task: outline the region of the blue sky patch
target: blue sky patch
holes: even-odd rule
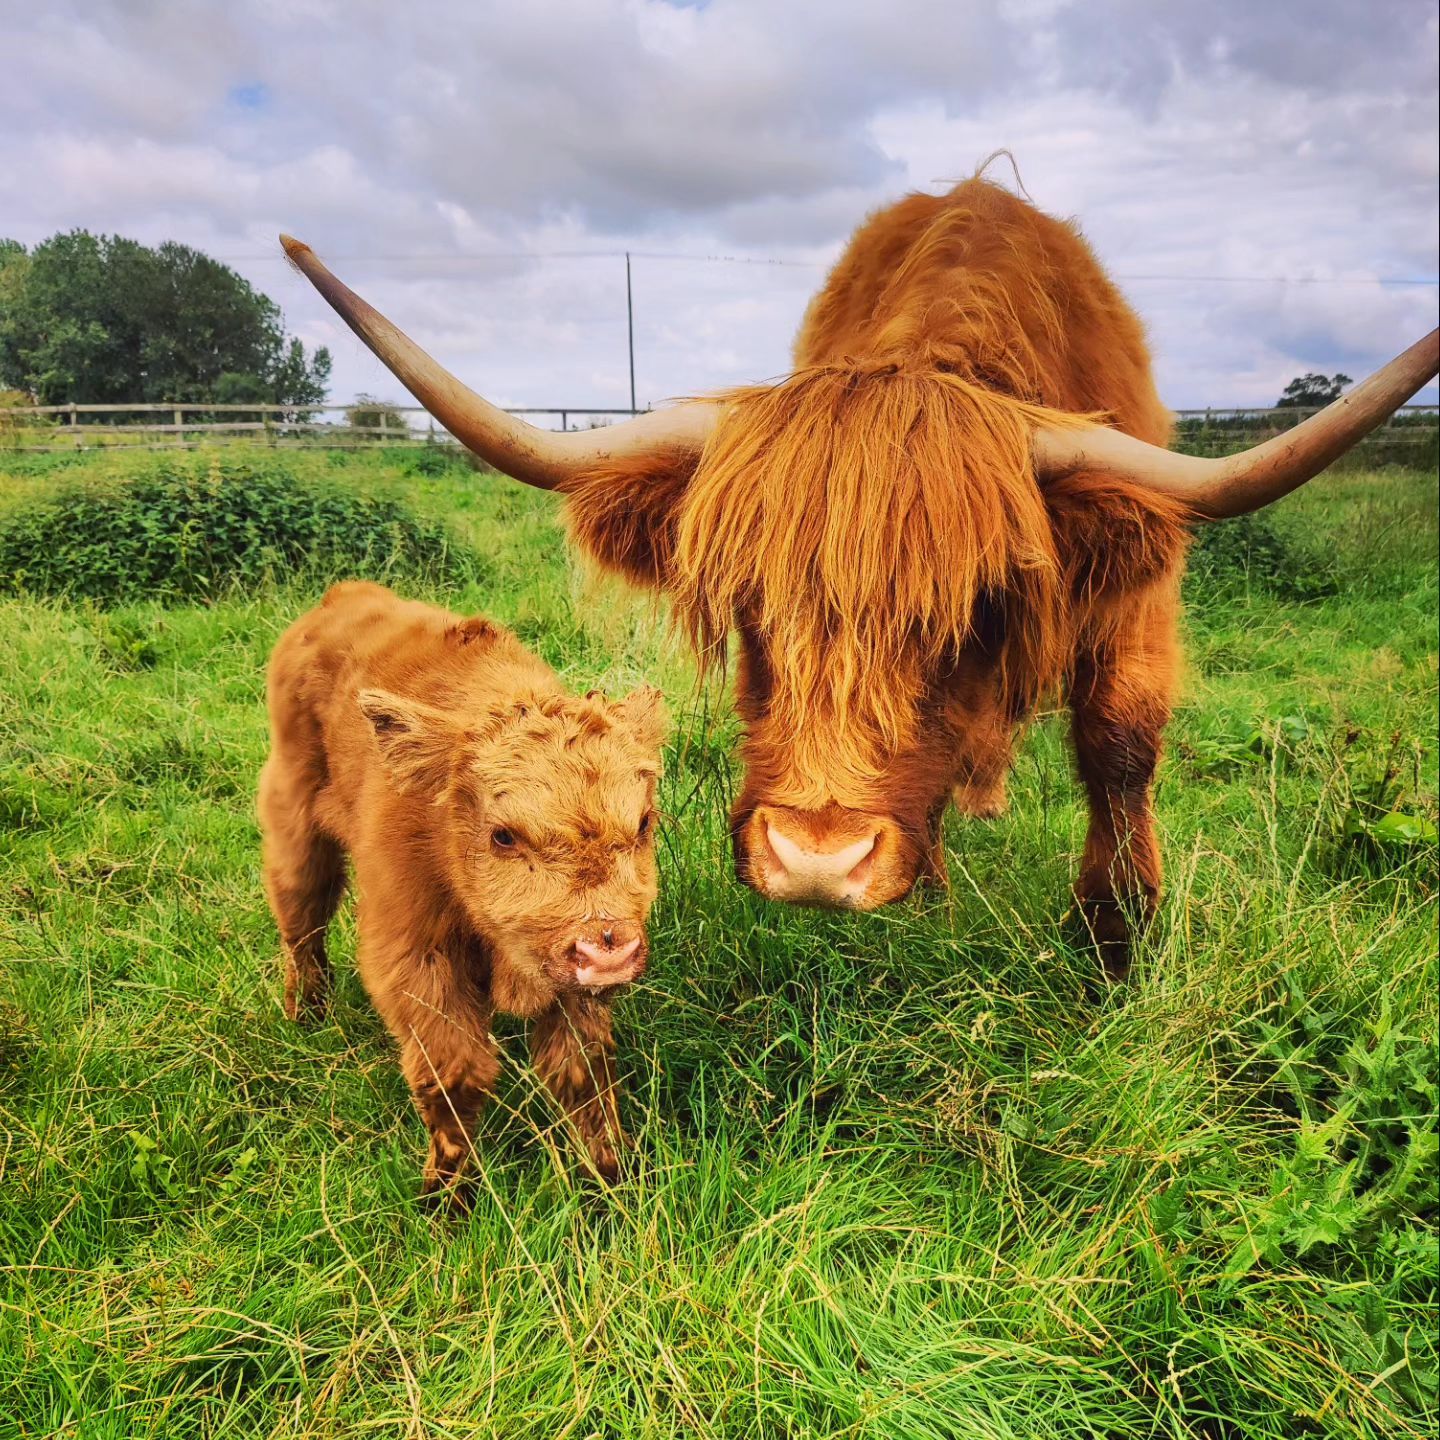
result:
[[[267,107],[270,101],[270,94],[267,86],[260,82],[250,82],[231,87],[227,93],[227,102],[235,108],[252,111],[258,111]]]

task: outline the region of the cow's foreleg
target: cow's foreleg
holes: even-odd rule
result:
[[[952,802],[962,815],[984,819],[998,818],[1007,808],[1006,780],[1012,763],[1016,721],[1007,702],[998,670],[971,660],[952,683],[951,707],[955,749]]]
[[[998,818],[1006,812],[1008,803],[1006,783],[1012,760],[1012,741],[1008,726],[1006,732],[985,746],[965,747],[960,754],[951,799],[957,810],[963,815],[986,820]]]
[[[618,1117],[618,1087],[615,1075],[614,1048],[609,1004],[586,996],[566,996],[535,1020],[531,1037],[532,1061],[535,1069],[563,1109],[570,1126],[595,1171],[606,1180],[615,1180],[619,1171],[619,1156],[626,1142]]]
[[[1123,979],[1128,970],[1132,936],[1151,919],[1159,897],[1162,871],[1151,806],[1151,786],[1159,758],[1163,729],[1169,717],[1174,648],[1163,625],[1153,639],[1137,629],[1114,637],[1111,643],[1081,658],[1074,673],[1071,697],[1074,742],[1079,772],[1087,792],[1090,816],[1076,897],[1085,923],[1097,947],[1108,978]]]

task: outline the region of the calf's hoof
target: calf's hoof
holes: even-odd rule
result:
[[[323,1020],[328,1012],[329,998],[329,984],[322,980],[305,981],[292,972],[286,976],[284,999],[284,1010],[290,1020],[303,1024],[315,1024]]]
[[[608,1185],[617,1183],[622,1173],[622,1167],[618,1157],[613,1152],[600,1155],[592,1154],[586,1157],[586,1169],[592,1177]]]
[[[285,1012],[288,1018],[295,1023],[307,1026],[317,1025],[324,1021],[328,1013],[328,997],[310,997],[302,999],[287,993],[284,1005]]]
[[[464,1214],[470,1209],[474,1191],[473,1175],[469,1168],[470,1152],[469,1142],[447,1132],[432,1132],[422,1180],[421,1200],[429,1206]]]

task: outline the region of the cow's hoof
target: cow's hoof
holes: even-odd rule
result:
[[[1005,776],[988,785],[971,782],[959,782],[952,788],[952,802],[958,812],[971,818],[986,820],[996,820],[1008,812],[1009,804]]]
[[[1131,928],[1122,907],[1113,900],[1081,901],[1065,915],[1061,928],[1069,944],[1078,951],[1089,951],[1099,959],[1098,973],[1087,974],[1085,985],[1091,999],[1099,1000],[1115,986],[1125,982],[1129,977],[1132,955]]]
[[[473,1206],[474,1192],[473,1181],[458,1177],[427,1176],[422,1183],[418,1201],[421,1208],[435,1214],[462,1217],[470,1213]]]

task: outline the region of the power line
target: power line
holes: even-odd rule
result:
[[[386,254],[327,254],[325,258],[340,263],[396,263],[459,264],[518,261],[623,260],[629,257],[636,259],[813,269],[828,269],[834,261],[810,261],[779,257],[749,256],[676,252],[633,251],[555,251]],[[1181,283],[1339,285],[1440,288],[1440,279],[1419,277],[1355,276],[1234,275],[1163,273],[1110,273],[1110,279],[1126,283]],[[211,256],[221,262],[285,262],[283,253],[259,252]]]
[[[694,254],[675,252],[636,252],[630,252],[638,258],[659,260],[687,261],[816,269],[828,268],[834,261],[808,261],[777,257],[753,257],[726,255]]]
[[[1260,276],[1155,274],[1114,274],[1113,279],[1130,283],[1151,281],[1181,283],[1270,283],[1324,285],[1365,285],[1435,287],[1440,285],[1440,279],[1395,277]]]
[[[637,259],[700,262],[816,269],[828,268],[833,262],[800,260],[778,257],[756,257],[668,252],[635,251],[553,251],[390,254],[371,254],[326,252],[324,260],[340,263],[460,263],[502,261],[565,260],[623,260],[627,254]],[[222,262],[251,261],[287,261],[283,253],[268,252],[220,254],[206,252],[209,258]]]

